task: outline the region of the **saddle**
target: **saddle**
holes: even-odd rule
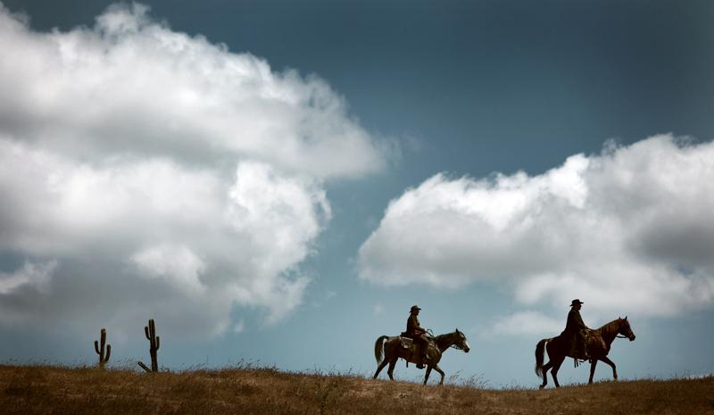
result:
[[[405,349],[409,349],[412,347],[413,343],[413,339],[408,337],[402,336],[399,337],[400,342],[400,346]]]
[[[409,350],[412,354],[416,353],[416,346],[414,343],[414,339],[406,335],[406,332],[401,332],[399,336],[400,347],[406,350]],[[427,359],[430,360],[434,358],[435,351],[436,347],[435,343],[433,342],[433,338],[429,337],[429,341],[426,347],[426,351]],[[405,362],[408,368],[409,361]]]
[[[592,355],[601,353],[608,354],[610,349],[600,334],[597,330],[583,330],[585,346],[592,359]],[[581,362],[588,361],[584,357],[579,355],[575,337],[569,336],[562,332],[561,335],[556,337],[553,341],[557,341],[565,347],[566,356],[573,358],[575,367],[578,367]]]

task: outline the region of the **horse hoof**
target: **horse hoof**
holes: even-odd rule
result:
[[[541,389],[544,389],[545,385],[541,385],[540,384],[539,389],[543,390]]]

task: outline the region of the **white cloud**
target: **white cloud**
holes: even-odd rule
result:
[[[52,258],[59,273],[68,266],[76,273],[96,272],[79,266],[89,260],[103,268],[100,275],[84,275],[93,280],[112,279],[130,293],[137,291],[153,291],[159,301],[146,306],[148,312],[162,302],[172,304],[171,316],[186,313],[194,315],[187,322],[207,316],[211,321],[201,321],[203,328],[214,331],[229,324],[225,321],[233,306],[260,307],[266,310],[266,321],[275,322],[287,316],[300,305],[308,280],[300,275],[298,266],[311,252],[311,246],[329,219],[329,205],[321,187],[306,180],[281,176],[268,165],[254,162],[239,162],[233,181],[223,182],[219,174],[208,170],[187,169],[169,160],[121,160],[99,161],[93,166],[74,163],[68,159],[29,149],[23,145],[0,140],[0,191],[9,208],[0,212],[0,249],[40,258]],[[87,280],[64,275],[47,283],[51,292],[72,286],[75,298],[64,298],[57,307],[92,308],[98,300],[96,296],[82,296]],[[105,306],[108,300],[120,315],[124,307],[135,309],[132,301],[118,294],[102,300]],[[20,278],[6,278],[2,286],[18,285]]]
[[[378,316],[384,314],[385,310],[383,305],[380,303],[376,303],[373,307],[373,315]]]
[[[486,328],[481,328],[473,330],[480,333],[479,337],[486,338],[493,336],[519,336],[524,335],[531,336],[538,335],[546,337],[558,334],[564,328],[565,320],[557,320],[535,311],[521,311],[508,316],[498,318]]]
[[[0,273],[0,294],[11,294],[15,291],[28,286],[44,291],[57,264],[56,261],[48,261],[50,262],[37,264],[26,262],[23,267],[12,273]]]
[[[145,249],[132,255],[130,259],[138,268],[141,276],[145,276],[149,278],[158,278],[165,279],[179,288],[185,291],[189,294],[193,292],[201,293],[205,289],[200,280],[200,275],[204,273],[206,267],[204,262],[193,252],[187,246],[177,246],[164,244]]]
[[[314,250],[314,243],[329,221],[331,213],[323,182],[336,178],[359,177],[378,170],[386,164],[386,151],[347,113],[345,101],[316,76],[304,78],[293,71],[274,73],[265,61],[248,54],[236,54],[203,38],[176,32],[148,17],[145,5],[111,6],[91,28],[82,27],[66,32],[37,33],[0,5],[0,205],[0,252],[30,261],[19,270],[0,264],[0,323],[70,321],[77,326],[110,325],[120,330],[154,315],[166,331],[190,335],[202,332],[216,334],[240,326],[230,320],[235,307],[261,310],[265,322],[274,323],[292,314],[301,303],[310,279],[301,274],[300,265]]]
[[[244,319],[240,319],[235,325],[233,328],[233,332],[237,334],[244,332],[245,328],[245,326]]]
[[[492,180],[477,180],[465,177],[454,179],[438,174],[390,203],[378,228],[360,248],[358,262],[359,277],[376,284],[399,285],[419,283],[440,287],[458,287],[475,282],[502,282],[514,288],[515,298],[524,305],[549,304],[561,309],[578,297],[588,302],[588,309],[609,314],[671,315],[692,307],[710,306],[714,298],[714,143],[696,144],[662,134],[623,148],[608,144],[601,156],[574,155],[559,167],[534,177],[519,173],[510,176],[498,175]]]
[[[347,113],[345,101],[322,80],[314,76],[302,78],[294,71],[274,73],[265,61],[252,55],[230,53],[224,45],[209,43],[205,38],[177,32],[148,18],[146,5],[114,5],[98,18],[94,28],[78,28],[68,32],[35,33],[0,7],[0,47],[3,57],[0,67],[0,121],[4,131],[53,151],[92,158],[99,154],[130,154],[167,156],[194,163],[233,162],[236,157],[247,157],[267,162],[285,170],[309,173],[316,177],[358,176],[380,169],[385,163],[384,154],[374,140]]]

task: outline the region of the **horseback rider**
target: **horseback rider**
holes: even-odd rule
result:
[[[588,360],[589,358],[586,346],[587,338],[588,334],[591,330],[584,323],[579,311],[584,303],[577,299],[573,299],[570,305],[571,309],[568,315],[566,327],[561,335],[567,341],[569,353],[574,359]]]
[[[427,352],[429,341],[426,335],[427,331],[421,327],[417,316],[421,310],[417,305],[413,305],[410,311],[410,315],[407,321],[407,328],[405,334],[408,337],[412,338],[416,347],[417,356],[419,356],[419,360],[416,367],[420,369],[424,368],[424,363],[428,360]]]

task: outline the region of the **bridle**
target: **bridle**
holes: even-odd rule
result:
[[[618,328],[618,332],[616,334],[616,338],[626,339],[630,339],[630,337],[631,336],[627,335],[620,334],[619,330]]]
[[[450,346],[450,348],[452,348],[458,350],[464,351],[464,348],[456,343],[455,343]],[[459,336],[460,339],[464,339],[462,337],[455,333],[455,335]]]

